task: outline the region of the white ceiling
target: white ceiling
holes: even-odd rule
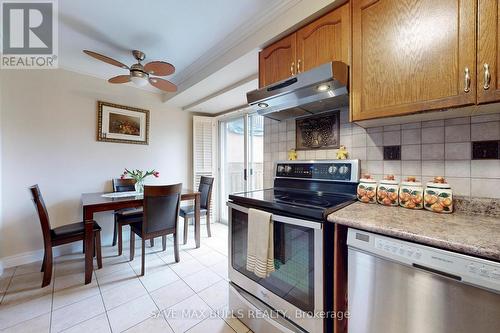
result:
[[[137,49],[146,53],[146,61],[161,60],[174,64],[177,73],[166,78],[178,85],[178,92],[165,94],[150,86],[145,89],[159,93],[164,102],[191,111],[218,113],[246,104],[246,92],[257,88],[258,50],[268,42],[286,34],[314,15],[345,0],[172,0],[150,0],[141,2],[129,0],[60,0],[59,5],[59,64],[62,68],[105,79],[126,73],[123,69],[101,62],[83,54],[82,50],[87,49],[103,54],[129,65],[135,62],[130,50]]]
[[[234,61],[218,71],[168,100],[168,104],[175,106],[181,107],[189,111],[209,113],[219,113],[246,104],[246,92],[257,89],[258,85],[257,75],[258,69],[258,50],[256,49],[241,57]]]
[[[61,67],[98,77],[107,78],[125,73],[122,69],[98,61],[82,53],[82,49],[88,49],[111,57],[126,64],[131,64],[135,61],[130,52],[133,48],[146,52],[147,60],[165,60],[175,65],[176,73],[168,78],[175,83],[178,76],[191,64],[201,57],[215,45],[221,42],[233,31],[246,22],[254,19],[280,0],[212,0],[208,1],[192,0],[177,1],[173,0],[150,0],[142,2],[129,0],[59,0],[59,62]]]
[[[189,111],[206,113],[210,113],[212,114],[224,112],[230,110],[247,107],[246,93],[258,88],[258,80],[256,77],[233,87],[230,87],[219,93],[203,100],[198,103],[196,102],[190,106],[186,106],[185,110]]]

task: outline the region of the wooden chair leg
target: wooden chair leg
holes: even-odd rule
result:
[[[183,240],[183,244],[184,246],[187,242],[188,234],[188,225],[189,219],[186,217],[184,217],[184,223]]]
[[[167,243],[166,235],[162,236],[162,247],[163,251],[166,251],[166,247]]]
[[[118,231],[118,227],[117,218],[115,214],[114,221],[114,226],[113,237],[112,246],[116,246],[117,242]]]
[[[211,212],[207,211],[206,216],[206,221],[207,231],[208,237],[211,237],[210,220],[210,213]]]
[[[130,233],[130,260],[131,262],[134,258],[135,252],[135,235],[131,228]]]
[[[96,232],[95,233],[95,250],[97,259],[98,269],[101,269],[102,267],[102,261],[101,242],[101,233],[102,232],[98,231]]]
[[[120,223],[118,223],[116,227],[117,227],[118,237],[118,254],[119,256],[122,255],[123,244],[122,231],[122,224]]]
[[[46,261],[46,257],[47,255],[46,251],[44,251],[44,255],[41,268],[41,272],[44,272],[45,265]]]
[[[178,234],[177,231],[174,234],[174,250],[175,262],[179,262],[180,261],[179,256],[178,240],[177,235]]]
[[[142,238],[141,240],[142,242],[142,247],[141,264],[141,276],[144,276],[145,272],[145,239]]]
[[[42,284],[42,288],[50,284],[52,275],[52,268],[53,263],[52,252],[52,248],[48,249],[47,248],[45,254],[46,252],[45,258],[43,272],[44,272],[43,277]]]
[[[150,247],[154,247],[155,246],[154,243],[154,238],[151,238],[150,241]]]

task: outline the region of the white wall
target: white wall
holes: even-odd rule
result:
[[[162,176],[157,181],[161,183],[183,182],[190,187],[191,177],[192,118],[189,113],[163,104],[159,95],[123,85],[112,85],[103,80],[64,70],[15,70],[2,72],[0,106],[1,113],[2,167],[1,173],[2,205],[0,231],[0,259],[17,255],[42,248],[42,235],[28,189],[30,185],[38,183],[44,196],[53,227],[82,220],[82,212],[80,198],[82,192],[111,191],[111,179],[120,175],[124,167],[149,169],[156,168]],[[96,142],[96,105],[98,100],[106,101],[150,110],[150,145],[143,145]],[[109,245],[112,228],[111,213],[98,214],[96,220],[104,227],[103,242]]]

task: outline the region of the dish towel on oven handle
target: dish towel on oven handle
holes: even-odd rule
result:
[[[261,278],[267,278],[271,273],[275,271],[274,262],[274,238],[272,214],[267,212],[250,208],[248,212],[248,233],[247,237],[248,241],[247,254],[247,264],[246,269],[252,272]]]

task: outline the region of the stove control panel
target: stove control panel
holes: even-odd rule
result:
[[[336,181],[357,182],[359,181],[359,174],[360,170],[359,165],[359,160],[326,160],[322,161],[287,161],[277,162],[276,167],[276,177],[283,178],[296,178],[303,179],[326,180]]]

